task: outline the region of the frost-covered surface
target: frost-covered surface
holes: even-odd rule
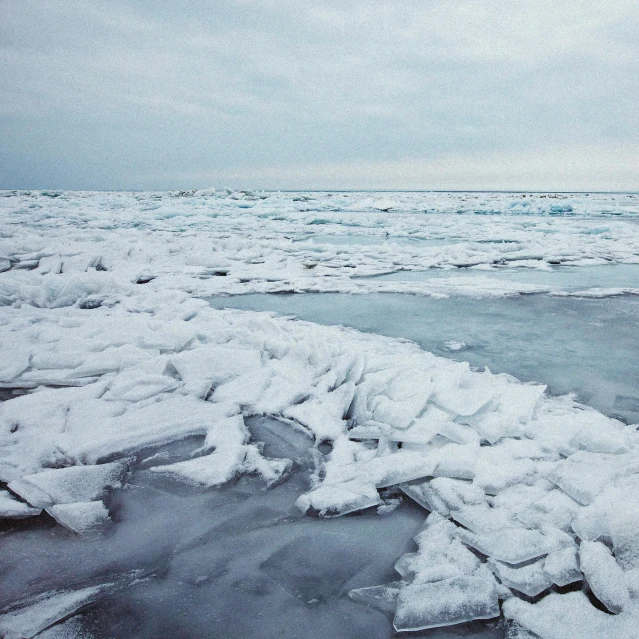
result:
[[[639,487],[639,436],[634,426],[627,426],[566,398],[547,398],[541,385],[521,383],[509,376],[472,371],[468,365],[427,354],[413,344],[349,330],[277,318],[269,314],[211,310],[204,302],[184,297],[128,312],[124,307],[84,309],[4,308],[1,340],[22,352],[30,364],[8,382],[22,388],[36,378],[61,388],[43,388],[0,404],[0,478],[36,508],[46,507],[79,533],[107,515],[100,500],[105,490],[126,481],[123,464],[115,461],[163,443],[195,435],[205,436],[191,459],[167,464],[161,459],[148,461],[153,470],[206,486],[221,485],[241,473],[256,473],[268,483],[279,481],[291,467],[290,460],[266,458],[250,436],[243,419],[258,414],[278,416],[311,434],[317,445],[330,441],[331,452],[317,455],[312,488],[297,499],[298,508],[330,517],[387,504],[384,489],[397,487],[431,512],[416,539],[418,551],[400,559],[396,569],[405,581],[397,590],[397,630],[421,629],[499,615],[498,599],[542,595],[555,586],[587,583],[594,596],[617,617],[608,617],[610,632],[637,613],[639,538],[635,531],[636,511],[624,506]],[[529,615],[511,603],[507,614],[527,627]]]
[[[306,486],[290,500],[306,515],[333,518],[370,510],[390,518],[405,498],[424,508],[425,522],[414,538],[416,549],[397,558],[393,582],[360,584],[351,598],[393,613],[396,631],[417,631],[503,615],[521,632],[542,637],[635,637],[639,619],[639,432],[567,397],[550,397],[545,387],[427,353],[411,342],[252,312],[214,310],[197,295],[265,290],[375,290],[401,285],[408,292],[424,292],[419,281],[354,280],[351,276],[430,266],[490,264],[508,255],[516,265],[545,267],[566,260],[578,266],[611,261],[639,263],[633,196],[543,196],[419,194],[208,194],[4,194],[0,301],[0,387],[8,399],[0,404],[0,513],[6,518],[52,517],[72,535],[83,536],[121,525],[110,506],[113,493],[135,487],[129,474],[143,467],[154,480],[179,483],[185,490],[211,489],[252,474],[273,491],[300,467],[285,446],[269,453],[246,424],[252,416],[274,416],[314,446]],[[34,599],[3,602],[0,627],[6,636],[81,636],[75,623],[58,624],[111,588],[112,582],[46,591]],[[378,235],[387,223],[392,233],[456,233],[456,244],[415,248],[411,243],[379,244],[364,252],[341,253],[328,243],[318,252],[301,240],[321,212],[325,232],[359,219],[367,234]],[[307,534],[262,557],[258,568],[295,598],[316,605],[314,578],[298,560],[319,539]],[[449,286],[439,277],[438,294],[468,291],[475,295],[531,292],[530,283],[470,276]],[[321,583],[320,596],[337,597],[349,579],[332,579]],[[189,449],[178,460],[155,451],[179,440]],[[345,563],[360,572],[368,560],[349,551]],[[262,525],[269,528],[279,522],[267,508]],[[448,350],[462,350],[466,344],[450,341]],[[514,241],[479,243],[497,237]]]
[[[0,304],[30,303],[43,307],[58,307],[80,302],[87,304],[111,303],[133,294],[140,283],[153,290],[177,289],[199,295],[294,291],[323,292],[393,292],[432,295],[497,296],[562,290],[553,284],[536,284],[524,279],[494,277],[501,270],[519,267],[546,270],[558,265],[595,265],[619,262],[639,264],[639,197],[635,194],[586,195],[465,193],[279,193],[225,192],[152,193],[8,192],[0,192],[0,271],[6,271],[0,283]],[[399,270],[418,271],[434,267],[452,270],[449,277],[416,281],[384,281],[365,277]],[[639,283],[621,288],[611,281],[606,288],[583,294],[606,295],[639,291]],[[479,278],[453,277],[456,266],[483,270]]]

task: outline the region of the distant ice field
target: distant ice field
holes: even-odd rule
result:
[[[639,194],[287,192],[211,190],[166,193],[0,192],[0,635],[6,639],[198,638],[373,637],[568,639],[639,638],[639,257]]]

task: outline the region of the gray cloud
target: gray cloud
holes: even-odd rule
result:
[[[179,4],[162,0],[133,2],[78,0],[52,1],[6,0],[0,5],[0,188],[171,188],[222,185],[274,188],[500,188],[639,189],[637,82],[639,78],[639,8],[635,1],[560,3],[550,0],[496,1],[360,1],[225,0]]]

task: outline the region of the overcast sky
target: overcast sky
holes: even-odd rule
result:
[[[355,0],[190,0],[184,3],[173,0],[0,0],[0,188],[131,189],[168,189],[230,186],[234,188],[639,190],[639,2],[635,0]]]

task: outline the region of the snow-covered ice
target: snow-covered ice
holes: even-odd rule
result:
[[[219,600],[212,614],[184,616],[185,636],[239,632],[241,636],[265,636],[241,607],[271,611],[268,622],[280,635],[297,622],[307,636],[390,636],[390,612],[396,631],[415,631],[501,617],[538,638],[635,636],[639,618],[639,546],[638,521],[639,435],[636,426],[606,415],[568,395],[556,396],[544,375],[526,380],[469,365],[475,341],[462,335],[437,338],[439,356],[407,340],[252,311],[216,310],[206,298],[220,294],[293,292],[412,293],[423,303],[467,304],[527,293],[549,293],[539,305],[601,304],[580,278],[562,282],[559,269],[629,269],[609,290],[631,294],[635,266],[639,285],[639,229],[632,219],[639,203],[635,195],[468,194],[48,193],[4,192],[0,201],[0,389],[0,516],[4,520],[7,569],[1,578],[0,625],[5,636],[174,636],[166,610],[176,603],[191,612]],[[451,275],[408,279],[369,277],[399,270],[451,269]],[[532,269],[559,278],[552,283],[527,277]],[[638,411],[630,395],[623,395],[627,415]],[[477,621],[479,634],[501,629]],[[319,305],[335,297],[317,296]]]

